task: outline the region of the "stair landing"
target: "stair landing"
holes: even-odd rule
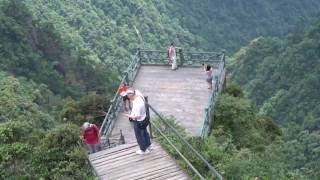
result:
[[[121,145],[110,149],[108,149],[89,155],[89,158],[100,179],[107,180],[151,180],[149,179],[158,180],[191,180],[191,178],[177,165],[161,147],[158,143],[152,142],[153,150],[149,154],[141,155],[136,154],[135,151],[139,149],[137,144],[135,143]]]

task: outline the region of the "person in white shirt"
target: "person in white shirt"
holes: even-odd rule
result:
[[[149,134],[146,127],[141,128],[141,125],[146,118],[146,112],[145,101],[144,97],[140,91],[131,89],[128,89],[126,92],[127,97],[132,101],[132,110],[130,114],[128,114],[129,120],[130,118],[131,123],[133,123],[134,130],[137,141],[138,144],[140,148],[136,153],[139,154],[145,154],[150,152],[150,147],[151,143]]]
[[[167,55],[169,59],[169,63],[170,62],[172,66],[172,70],[176,70],[177,68],[176,53],[176,45],[173,43],[172,42],[167,51]]]

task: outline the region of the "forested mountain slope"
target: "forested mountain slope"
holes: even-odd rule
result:
[[[171,1],[167,0],[168,8],[172,18],[178,22],[192,33],[201,37],[206,40],[201,44],[210,49],[216,49],[223,48],[231,52],[235,52],[254,38],[260,36],[284,36],[291,32],[296,31],[310,24],[320,12],[320,1],[316,0],[301,1],[297,0],[265,1],[267,0],[203,0],[199,1],[189,0],[181,0]]]
[[[166,46],[173,41],[180,47],[192,50],[202,50],[219,51],[226,48],[229,52],[236,50],[243,44],[260,35],[270,35],[283,36],[297,24],[301,26],[308,24],[320,10],[320,1],[315,0],[301,1],[284,0],[275,2],[260,1],[189,1],[168,1],[121,0],[117,1],[96,0],[0,0],[0,179],[88,179],[93,178],[85,158],[86,153],[79,138],[79,125],[88,120],[99,124],[110,103],[110,98],[115,92],[121,76],[136,48],[152,48],[165,50]],[[247,88],[263,112],[275,117],[280,122],[285,123],[289,119],[303,125],[309,131],[303,134],[299,128],[295,127],[298,133],[289,131],[293,134],[299,134],[300,140],[286,144],[287,149],[277,149],[280,154],[277,166],[282,167],[282,163],[292,157],[288,171],[304,168],[311,172],[317,172],[317,149],[306,146],[311,143],[317,148],[316,140],[319,124],[318,99],[313,100],[314,89],[318,88],[319,63],[311,58],[320,56],[315,47],[319,47],[319,25],[305,32],[304,36],[294,35],[283,41],[274,39],[262,38],[252,42],[248,48],[237,54],[239,61],[254,67],[249,74],[245,67],[240,66],[235,74],[241,76],[247,73],[246,78],[238,77],[238,82],[248,84]],[[232,164],[238,161],[237,148],[251,148],[253,152],[267,150],[267,154],[275,149],[269,145],[273,139],[268,130],[257,133],[254,129],[267,127],[264,123],[274,125],[271,120],[261,118],[256,114],[248,101],[237,103],[238,98],[227,98],[227,106],[221,102],[222,108],[221,116],[232,122],[238,114],[234,109],[244,110],[241,120],[249,120],[251,134],[229,131],[235,135],[233,148],[225,147],[232,150],[236,159],[229,158],[231,164],[221,161],[226,166],[221,169],[231,173],[230,177],[248,177],[247,173],[251,171],[251,167],[265,161],[264,157],[256,163],[245,161],[247,171],[237,171],[243,164]],[[280,70],[291,69],[279,75],[266,76],[260,73],[259,66],[266,67],[262,72],[272,74],[273,64]],[[293,99],[300,116],[289,115],[294,111],[285,106],[289,99]],[[259,79],[256,89],[250,86],[250,81],[259,76],[271,86],[265,87]],[[223,159],[233,153],[223,150],[219,157]],[[275,59],[284,57],[283,65],[275,65]],[[252,135],[256,142],[266,138],[267,142],[261,141],[262,145],[251,143]],[[250,64],[256,50],[259,55],[254,64]],[[249,177],[255,177],[257,172],[262,172],[258,165],[256,170]],[[264,56],[271,56],[266,66],[256,62],[266,63]],[[208,150],[211,157],[221,152]],[[298,146],[302,151],[286,152]],[[272,157],[265,168],[274,163]],[[247,158],[246,153],[241,152],[241,158]],[[278,77],[293,76],[286,80]],[[275,168],[268,169],[270,175]],[[232,134],[227,141],[233,141]],[[300,154],[304,150],[308,156]],[[250,119],[256,122],[253,127]],[[220,122],[229,122],[222,118]],[[251,49],[256,44],[261,45]],[[248,109],[243,108],[243,102]],[[299,95],[301,88],[304,92]]]
[[[164,49],[173,40],[178,46],[190,49],[198,49],[217,50],[226,49],[232,51],[237,49],[243,44],[259,35],[283,35],[290,31],[297,23],[308,24],[319,11],[320,7],[320,2],[312,0],[307,2],[295,1],[273,2],[257,1],[253,2],[243,1],[148,1],[140,0],[136,1],[124,0],[120,1],[90,0],[83,1],[77,0],[64,1],[2,0],[0,4],[1,22],[1,56],[0,61],[2,70],[33,79],[35,82],[47,84],[52,91],[60,94],[77,96],[89,91],[97,91],[103,93],[115,90],[115,81],[128,64],[131,56],[137,47]]]
[[[320,82],[320,22],[315,25],[298,34],[294,34],[289,36],[283,40],[272,38],[265,38],[261,37],[254,40],[246,47],[241,49],[235,56],[236,63],[232,78],[240,84],[245,86],[248,94],[260,108],[262,112],[270,115],[283,124],[288,124],[288,122],[293,122],[306,125],[307,121],[314,121],[320,117],[320,98],[319,94]],[[315,123],[313,128],[320,128]]]
[[[239,52],[234,55],[234,59],[232,79],[239,84],[244,86],[249,96],[260,110],[260,114],[265,114],[274,118],[284,128],[284,132],[286,142],[282,150],[287,158],[287,162],[293,169],[298,169],[313,178],[319,177],[319,168],[320,156],[319,152],[320,146],[320,95],[319,91],[320,87],[320,21],[317,23],[301,32],[289,35],[286,39],[268,38],[261,37],[254,40],[246,47],[242,48]]]

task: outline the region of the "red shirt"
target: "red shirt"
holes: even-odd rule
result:
[[[85,139],[87,144],[96,144],[100,143],[99,136],[99,131],[98,127],[94,124],[90,124],[90,127],[86,130],[84,132],[84,139]]]

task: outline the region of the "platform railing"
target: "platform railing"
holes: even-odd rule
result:
[[[208,136],[213,125],[214,121],[214,110],[218,96],[220,93],[226,82],[225,81],[225,55],[223,54],[219,63],[218,68],[218,72],[217,74],[212,80],[213,87],[210,94],[209,99],[207,106],[204,111],[205,111],[202,127],[200,133],[202,138],[204,138]]]
[[[159,122],[167,128],[165,129],[169,131],[172,133],[177,137],[180,144],[183,144],[184,147],[198,159],[206,166],[208,170],[212,175],[214,177],[220,180],[224,180],[221,174],[201,155],[174,127],[168,123],[166,119],[149,104],[147,104],[147,109],[154,113],[155,115],[154,117],[159,119]],[[206,179],[196,168],[185,155],[182,155],[186,152],[181,152],[177,147],[170,139],[161,129],[159,125],[158,125],[152,121],[150,121],[152,129],[153,129],[158,132],[172,148],[187,165],[194,173],[199,179],[204,180]]]
[[[176,49],[177,64],[180,66],[201,66],[204,64],[210,65],[215,68],[219,68],[218,76],[214,78],[214,83],[217,87],[213,90],[217,90],[221,89],[221,83],[224,78],[225,66],[225,57],[224,53],[212,52],[191,52],[185,51],[180,48]],[[124,73],[124,74],[120,82],[119,88],[124,83],[128,84],[132,84],[136,76],[141,64],[146,65],[169,65],[169,63],[166,51],[148,50],[142,49],[138,49],[135,55],[134,55],[130,64]],[[100,135],[108,137],[111,133],[118,115],[120,111],[122,102],[122,98],[117,91],[111,102],[111,104],[101,126],[100,131]],[[205,111],[204,121],[200,135],[204,137],[209,133],[208,128],[210,128],[212,122],[212,113],[216,99],[216,97],[219,91],[211,91],[210,97],[208,105]]]

